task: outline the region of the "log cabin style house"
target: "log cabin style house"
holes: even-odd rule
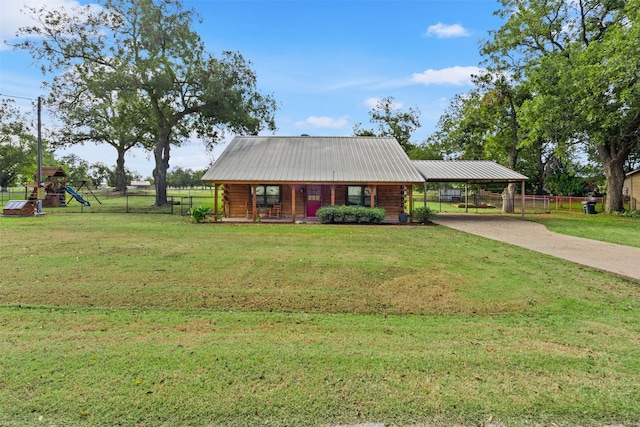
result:
[[[400,216],[405,214],[405,200],[411,201],[412,185],[425,182],[395,138],[381,137],[325,137],[239,136],[234,138],[222,154],[201,179],[215,188],[215,201],[219,191],[223,192],[223,217],[251,220],[255,221],[258,216],[295,221],[315,217],[319,207],[337,205],[358,205],[385,209],[386,219],[398,221]],[[219,217],[216,206],[215,217]]]

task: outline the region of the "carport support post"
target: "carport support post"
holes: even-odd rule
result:
[[[410,185],[409,188],[409,215],[412,216],[413,214],[414,207],[413,198],[413,185]]]
[[[468,213],[468,182],[465,182],[465,213]]]
[[[428,182],[424,181],[423,186],[423,206],[426,210],[427,206],[427,183]]]
[[[522,180],[521,185],[521,216],[523,220],[525,217],[525,182],[526,181]]]

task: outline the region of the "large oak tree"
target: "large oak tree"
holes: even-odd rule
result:
[[[526,132],[520,125],[518,120],[523,103],[532,96],[525,85],[517,83],[504,75],[485,72],[473,77],[475,88],[465,94],[456,96],[445,113],[441,116],[436,132],[429,137],[426,144],[439,147],[448,158],[470,160],[492,160],[516,171],[523,150],[533,151],[534,144],[528,142]],[[516,187],[515,183],[511,183],[503,190],[503,213],[513,213]],[[539,141],[535,142],[539,151]]]
[[[118,87],[116,82],[110,91],[108,86],[109,76],[102,67],[95,68],[91,79],[78,78],[75,67],[73,71],[65,73],[54,81],[48,103],[53,105],[63,125],[57,132],[53,142],[55,146],[67,146],[89,142],[98,143],[105,143],[115,148],[117,155],[114,173],[115,179],[114,186],[117,191],[124,191],[128,183],[128,176],[125,164],[125,155],[132,149],[138,146],[152,150],[156,140],[150,121],[148,105],[144,96],[138,91]]]
[[[492,67],[526,79],[535,95],[523,108],[523,122],[531,133],[543,138],[553,139],[560,145],[583,143],[587,152],[597,152],[607,180],[606,211],[622,210],[624,169],[631,153],[637,152],[640,127],[640,91],[638,86],[640,47],[640,0],[501,0],[503,7],[499,13],[507,21],[482,48]]]
[[[37,144],[35,134],[35,130],[26,118],[15,105],[14,101],[7,99],[0,100],[0,191],[7,191],[9,186],[15,183],[17,178],[22,175],[30,178],[31,173],[36,168],[37,160]]]
[[[154,142],[152,149],[155,165],[156,205],[166,204],[166,176],[169,165],[171,147],[195,135],[203,139],[209,147],[221,140],[226,132],[254,134],[265,128],[275,130],[274,115],[276,105],[272,97],[262,95],[257,89],[256,76],[249,63],[237,52],[225,52],[218,58],[206,51],[203,42],[193,28],[193,23],[197,16],[193,10],[184,10],[180,0],[105,0],[99,8],[86,7],[81,19],[79,13],[69,14],[65,10],[33,9],[39,24],[21,30],[21,34],[30,38],[16,46],[29,50],[35,58],[41,61],[45,71],[74,71],[85,84],[104,85],[105,92],[126,91],[140,99],[147,118],[141,123],[152,130]],[[132,128],[141,125],[136,118],[130,124]],[[61,81],[59,76],[52,81],[54,87]]]

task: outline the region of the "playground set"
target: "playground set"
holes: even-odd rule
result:
[[[80,185],[76,190],[67,184],[66,175],[62,168],[57,166],[47,166],[42,168],[42,184],[45,194],[42,203],[42,207],[65,207],[73,199],[85,206],[90,206],[90,202],[85,199],[79,192],[82,187],[84,187],[101,205],[100,201],[87,184],[86,180],[73,182],[80,182]],[[38,182],[34,182],[26,186],[25,193],[31,192],[26,199],[35,202],[38,200]],[[68,201],[66,198],[67,193],[71,196]]]
[[[98,203],[103,204],[89,187],[86,180],[76,181],[72,182],[81,184],[75,189],[68,184],[67,177],[63,169],[58,166],[46,166],[42,168],[42,182],[40,186],[37,180],[25,186],[25,200],[10,200],[1,213],[4,215],[32,215],[37,211],[36,206],[40,200],[42,207],[65,207],[74,199],[84,206],[89,207],[90,203],[80,194],[80,190],[84,187],[95,199]],[[70,194],[70,198],[67,200],[66,194]]]

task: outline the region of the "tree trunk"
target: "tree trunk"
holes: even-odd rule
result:
[[[514,204],[516,188],[516,183],[509,183],[507,187],[503,190],[502,197],[502,213],[514,213],[515,209]],[[509,147],[508,166],[510,169],[515,170],[519,149],[517,148],[518,142],[518,135],[515,130]],[[516,121],[515,113],[512,118],[512,121]],[[514,129],[517,129],[517,123],[514,123]],[[515,109],[511,110],[515,112]]]
[[[516,183],[509,183],[507,187],[503,190],[502,195],[502,213],[514,213],[514,203],[516,187]]]
[[[155,163],[156,165],[153,171],[153,176],[155,181],[156,199],[155,206],[164,206],[168,205],[167,194],[167,188],[166,177],[169,166],[170,140],[170,131],[166,132],[162,132],[159,137],[154,151]]]
[[[607,179],[607,194],[606,203],[604,209],[607,213],[620,211],[624,211],[624,201],[623,194],[624,180],[625,176],[623,166],[625,161],[616,160],[609,156],[603,156],[600,152],[600,160],[604,169],[604,175]],[[598,146],[599,152],[603,151]]]
[[[11,176],[9,173],[5,172],[0,172],[0,180],[1,192],[8,192],[8,187],[10,179],[11,181]]]
[[[624,169],[624,164],[629,154],[630,149],[624,149],[617,152],[613,149],[618,144],[610,144],[606,145],[598,145],[599,156],[604,169],[605,176],[607,181],[607,189],[605,211],[607,213],[624,210],[623,197],[623,189],[625,176]]]
[[[615,168],[615,173],[612,169],[612,173],[607,176],[607,195],[606,199],[605,212],[624,211],[623,185],[624,186],[625,175],[622,168]]]
[[[117,157],[115,173],[115,181],[116,179],[115,185],[116,191],[124,191],[127,185],[126,179],[125,164],[125,151],[118,149],[118,153]]]

